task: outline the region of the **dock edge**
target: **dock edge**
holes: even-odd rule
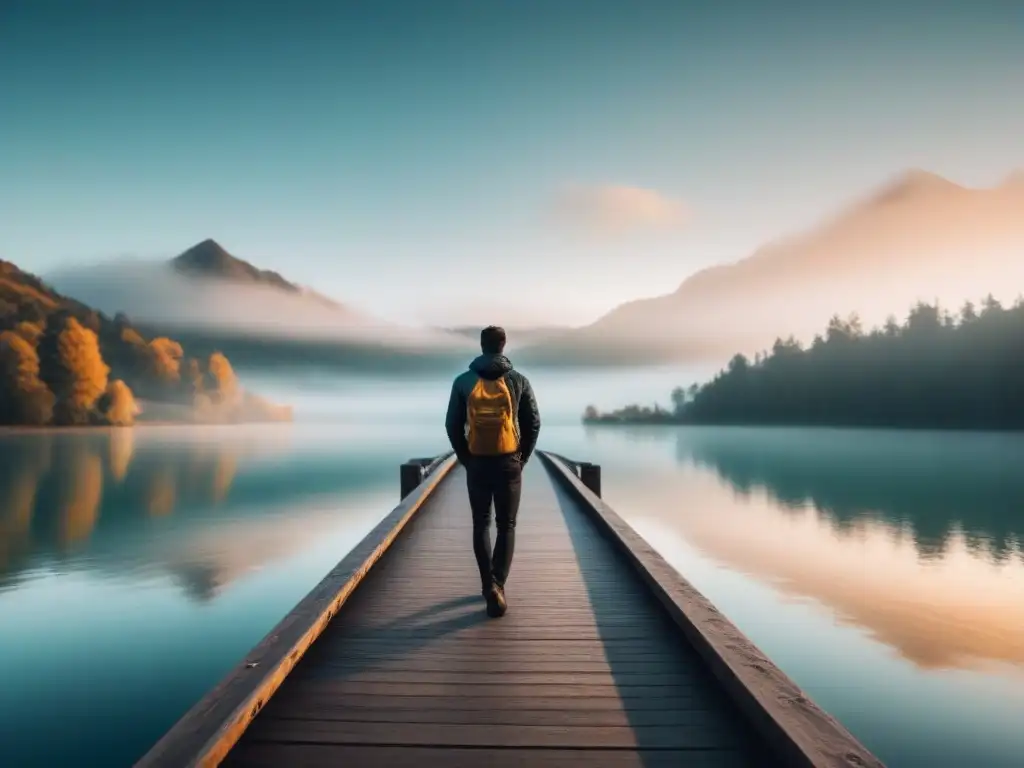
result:
[[[884,768],[884,764],[834,718],[822,709],[706,598],[670,565],[605,502],[584,485],[568,464],[577,464],[570,459],[544,451],[538,451],[545,464],[597,525],[602,534],[623,554],[650,589],[758,734],[771,746],[784,765],[799,768]]]
[[[431,465],[432,471],[325,576],[220,682],[192,707],[135,764],[136,768],[205,768],[219,765],[305,653],[326,628],[358,586],[457,463],[454,455],[448,454]]]

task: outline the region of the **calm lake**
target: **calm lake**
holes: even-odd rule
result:
[[[602,464],[605,499],[823,706],[891,766],[1019,766],[1024,747],[1024,436],[839,430],[581,427],[577,415],[589,401],[605,409],[636,398],[666,402],[670,386],[704,377],[657,370],[649,373],[533,376],[544,421],[541,447]],[[295,383],[264,379],[255,389],[297,406],[296,424],[208,428],[140,427],[133,430],[0,434],[0,735],[4,766],[128,766],[252,647],[398,500],[398,463],[446,449],[442,424],[448,381],[320,378]]]

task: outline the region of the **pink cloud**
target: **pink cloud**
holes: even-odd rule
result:
[[[655,190],[623,185],[605,185],[593,186],[571,185],[564,190],[557,201],[556,210],[557,218],[564,224],[591,234],[616,235],[639,231],[679,229],[689,221],[689,212],[686,205]]]

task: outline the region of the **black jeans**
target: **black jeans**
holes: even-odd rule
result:
[[[485,591],[494,583],[503,588],[509,573],[514,551],[516,519],[521,498],[522,484],[522,465],[517,455],[497,456],[470,456],[466,462],[467,483],[473,523],[473,548],[480,574],[482,586]],[[492,502],[497,530],[494,551],[492,556],[490,530]]]

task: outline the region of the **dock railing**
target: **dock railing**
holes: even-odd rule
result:
[[[766,656],[745,635],[635,531],[583,481],[584,467],[595,465],[574,461],[555,453],[539,452],[557,479],[632,567],[666,610],[686,641],[696,650],[719,683],[783,765],[798,768],[882,768],[883,764],[834,718],[815,704],[806,693]],[[601,471],[597,467],[598,488]]]
[[[303,598],[226,676],[182,717],[135,765],[140,768],[191,768],[195,766],[210,768],[221,763],[246,729],[381,557],[427,500],[432,492],[457,463],[451,452],[429,459],[414,459],[402,466],[415,465],[419,469],[418,480],[396,507]]]

